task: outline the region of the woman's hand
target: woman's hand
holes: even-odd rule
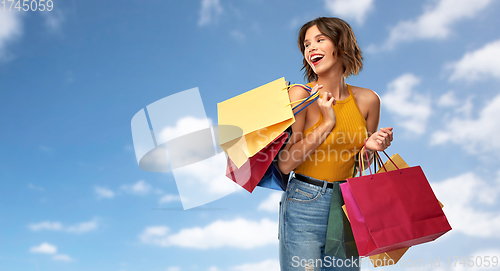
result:
[[[331,93],[325,93],[325,94],[322,98],[318,98],[317,101],[320,111],[323,117],[323,123],[324,123],[329,126],[334,127],[336,123],[336,117],[333,109],[332,104],[335,105],[335,99]],[[315,93],[319,91],[323,86],[321,85],[315,85],[312,90],[312,93]]]
[[[365,145],[366,149],[373,151],[384,151],[387,147],[391,145],[391,141],[393,140],[393,131],[392,133],[393,128],[391,127],[387,127],[385,128],[380,128],[380,130],[372,134],[367,141]]]

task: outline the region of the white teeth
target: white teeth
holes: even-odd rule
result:
[[[324,55],[315,55],[311,57],[311,61],[314,62],[320,58],[324,57],[322,56]]]

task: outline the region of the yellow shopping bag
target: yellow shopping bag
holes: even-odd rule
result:
[[[286,92],[287,85],[284,77],[227,100],[217,104],[218,114],[219,138],[219,144],[236,166],[240,168],[249,158],[253,156],[274,140],[291,125],[295,122],[295,121],[287,90]],[[240,129],[223,128],[225,127],[239,127]]]

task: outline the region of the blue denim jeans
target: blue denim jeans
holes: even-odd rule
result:
[[[290,180],[286,191],[283,193],[280,204],[279,221],[279,256],[281,271],[301,270],[302,271],[353,270],[360,270],[360,265],[359,258],[353,258],[343,259],[324,254],[326,235],[330,205],[333,189],[325,187],[327,183],[322,187],[310,184],[296,179],[294,173],[291,173]]]

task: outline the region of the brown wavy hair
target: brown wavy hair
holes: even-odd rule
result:
[[[298,41],[298,45],[303,55],[304,55],[305,47],[304,42],[306,33],[309,28],[316,25],[321,33],[328,37],[334,43],[334,56],[341,60],[344,68],[344,76],[347,77],[358,74],[362,69],[363,65],[362,61],[363,61],[362,53],[357,44],[355,36],[349,24],[340,18],[328,17],[319,17],[303,25],[299,32]],[[310,82],[315,80],[319,77],[312,69],[304,56],[302,70],[304,70],[304,79],[306,79]]]

